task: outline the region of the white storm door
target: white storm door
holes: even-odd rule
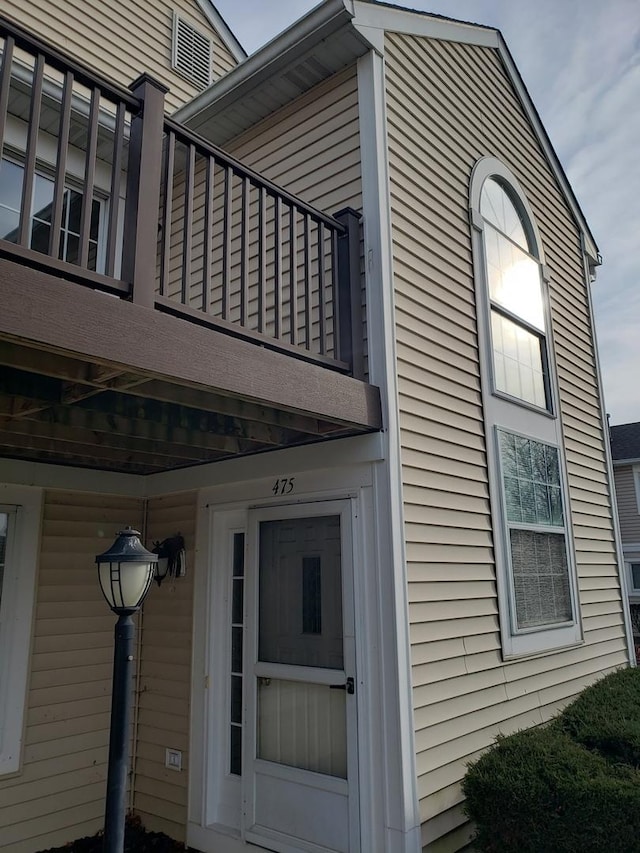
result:
[[[316,853],[354,853],[359,849],[354,628],[353,609],[351,504],[348,500],[254,510],[249,515],[249,565],[254,574],[249,587],[247,670],[247,744],[244,767],[244,838],[274,851],[312,851]]]

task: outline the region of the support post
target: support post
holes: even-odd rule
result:
[[[337,357],[351,366],[352,377],[359,379],[364,379],[364,351],[360,265],[360,214],[352,208],[346,208],[334,214],[334,218],[346,228],[345,232],[339,235],[337,241],[337,290],[334,309],[335,337],[338,351]]]
[[[144,73],[131,84],[132,93],[142,102],[142,112],[133,118],[131,126],[124,227],[122,278],[131,284],[131,297],[133,302],[152,308],[154,304],[157,262],[156,258],[157,248],[164,125],[164,98],[169,89]]]
[[[103,849],[105,853],[123,853],[124,842],[127,780],[128,770],[131,706],[131,685],[135,628],[131,612],[119,615],[115,628],[114,660],[110,733],[105,821]]]

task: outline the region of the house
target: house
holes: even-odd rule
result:
[[[636,659],[640,651],[640,423],[629,423],[610,427],[611,450],[620,534],[625,570],[626,588],[628,593]]]
[[[96,583],[94,561],[124,524],[138,528],[146,545],[181,532],[187,547],[186,575],[153,587],[139,616],[129,803],[145,824],[207,853],[245,850],[446,853],[466,848],[471,835],[459,792],[466,765],[501,733],[542,723],[602,673],[630,663],[632,649],[617,538],[589,289],[599,258],[596,244],[499,31],[364,0],[326,0],[248,59],[207,0],[157,0],[154,4],[4,1],[2,25],[0,238],[0,512],[5,550],[0,618],[0,850],[30,853],[97,831],[103,818],[114,621]]]

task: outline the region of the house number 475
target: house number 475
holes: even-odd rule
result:
[[[272,488],[272,493],[277,496],[287,495],[292,493],[294,490],[295,476],[290,478],[281,478],[276,480]]]

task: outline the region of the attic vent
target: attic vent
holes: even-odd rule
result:
[[[206,88],[211,82],[212,50],[212,41],[196,29],[185,19],[174,13],[172,66],[201,89]]]

